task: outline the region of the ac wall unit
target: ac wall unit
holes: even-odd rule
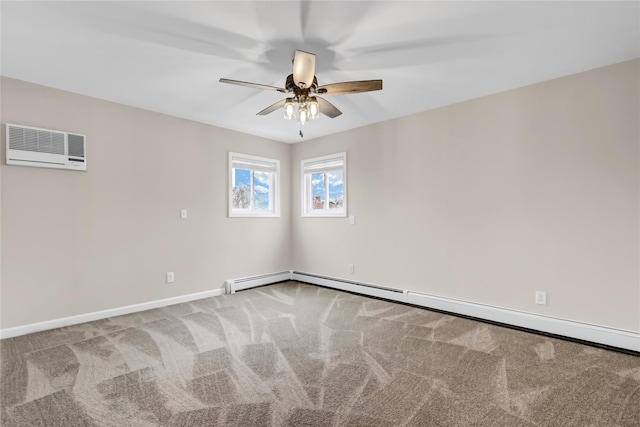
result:
[[[16,165],[36,167],[55,168],[86,171],[86,139],[85,135],[11,124],[6,123],[6,165]]]

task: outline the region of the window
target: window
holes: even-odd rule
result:
[[[229,217],[280,217],[279,183],[280,162],[277,160],[229,152]]]
[[[346,196],[346,152],[332,155],[309,159],[302,161],[302,216],[322,216],[345,217],[347,213]]]

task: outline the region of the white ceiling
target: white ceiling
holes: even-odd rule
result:
[[[323,116],[303,127],[306,140],[538,82],[640,57],[640,3],[636,1],[544,2],[318,1],[74,2],[1,2],[1,71],[2,75],[285,142],[300,142],[298,123],[285,121],[280,110],[264,117],[254,114],[286,96],[280,93],[218,83],[221,77],[283,87],[296,48],[317,54],[316,75],[320,85],[353,80],[384,79],[383,91],[328,97],[344,114],[332,120]]]

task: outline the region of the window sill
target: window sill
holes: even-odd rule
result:
[[[322,212],[324,213],[304,213],[300,216],[310,218],[346,218],[347,216],[346,212],[332,213],[328,213]]]
[[[246,213],[242,212],[244,213],[229,213],[228,217],[231,218],[235,218],[233,217],[240,218],[242,217],[247,218],[277,218],[281,216],[279,213]]]

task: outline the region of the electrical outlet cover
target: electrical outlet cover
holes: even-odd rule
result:
[[[546,292],[542,291],[536,291],[535,296],[535,303],[541,305],[546,305],[546,296],[547,298]]]

